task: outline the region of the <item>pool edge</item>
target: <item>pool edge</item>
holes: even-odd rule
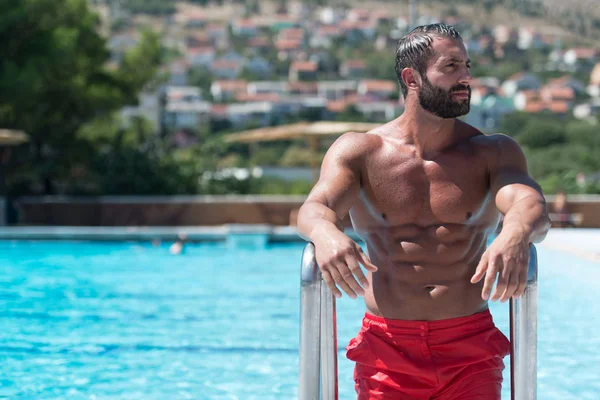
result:
[[[179,235],[184,234],[189,242],[216,242],[225,241],[232,236],[266,236],[268,242],[304,242],[295,227],[287,226],[254,225],[249,224],[230,224],[226,225],[215,226],[129,227],[99,227],[89,226],[83,227],[59,226],[0,227],[0,240],[50,240],[105,241],[134,241],[173,240]],[[347,229],[345,233],[355,240],[359,239],[353,229]]]

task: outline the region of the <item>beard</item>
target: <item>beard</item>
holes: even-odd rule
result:
[[[471,90],[469,86],[463,85],[458,85],[453,87],[448,91],[433,85],[425,76],[423,82],[423,87],[418,96],[421,107],[427,111],[441,118],[449,119],[465,115],[470,112],[470,104]],[[457,99],[453,97],[453,93],[460,91],[468,91],[469,95],[467,99]]]

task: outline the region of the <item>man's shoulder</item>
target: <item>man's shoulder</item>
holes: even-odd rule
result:
[[[520,146],[514,139],[507,135],[502,133],[484,133],[474,128],[473,128],[477,133],[472,136],[471,141],[484,151],[488,151],[493,153],[502,152],[520,151]]]
[[[503,133],[483,134],[473,139],[476,144],[477,150],[485,159],[489,169],[492,170],[509,166],[519,166],[519,168],[526,168],[525,154],[517,141]]]
[[[382,139],[377,133],[373,132],[362,133],[356,132],[347,132],[340,136],[333,144],[330,148],[329,152],[338,154],[338,155],[348,159],[356,159],[376,151],[382,144]]]

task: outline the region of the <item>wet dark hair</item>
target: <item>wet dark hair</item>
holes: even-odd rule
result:
[[[408,88],[402,79],[401,75],[403,68],[412,68],[418,71],[421,75],[425,74],[428,61],[433,54],[432,45],[434,38],[445,38],[463,40],[460,34],[454,27],[441,23],[437,23],[417,27],[399,40],[396,53],[396,59],[395,68],[397,76],[403,96],[406,98],[408,92]]]

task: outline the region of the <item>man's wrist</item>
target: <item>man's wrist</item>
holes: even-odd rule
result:
[[[534,229],[531,225],[518,222],[513,222],[508,224],[503,224],[501,233],[507,235],[514,237],[522,241],[527,243],[531,242],[531,237],[532,239]]]
[[[310,240],[314,243],[319,241],[319,237],[325,233],[327,231],[331,229],[338,229],[338,227],[333,222],[329,221],[322,221],[317,223],[316,223],[311,231],[309,236]]]

